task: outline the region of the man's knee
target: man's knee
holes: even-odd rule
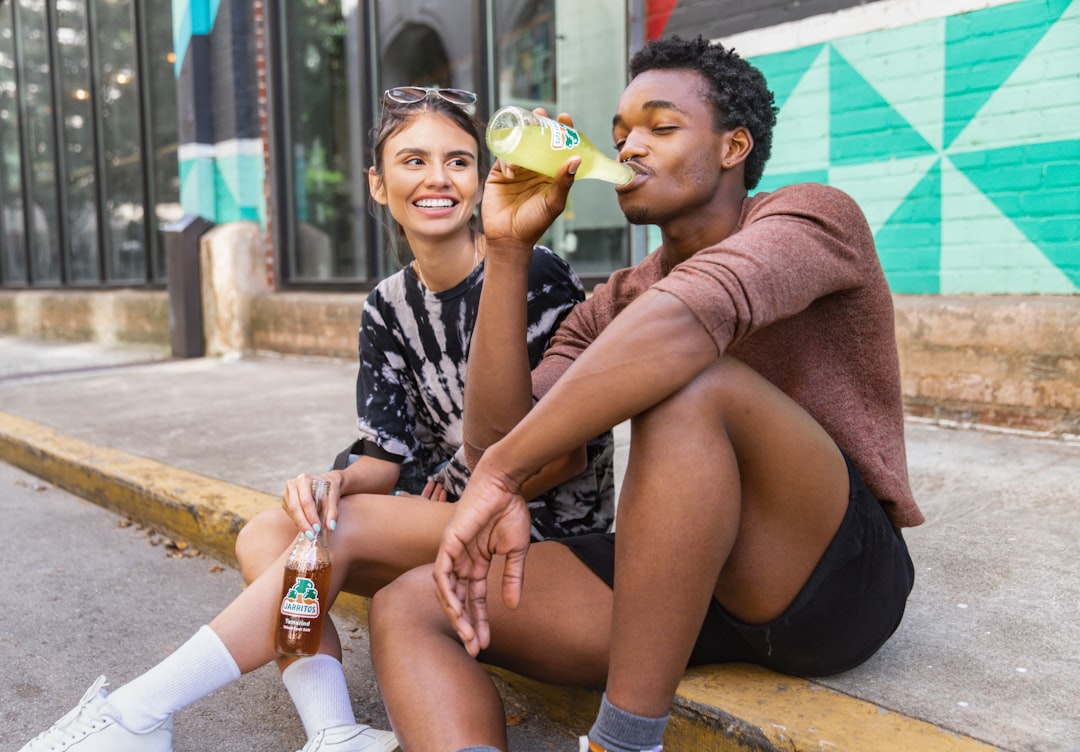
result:
[[[434,586],[431,566],[424,566],[406,572],[376,592],[372,598],[368,616],[369,628],[373,646],[378,636],[387,636],[398,633],[406,626],[418,627],[423,612],[432,610],[423,606],[433,606],[437,609],[438,605],[434,595]]]

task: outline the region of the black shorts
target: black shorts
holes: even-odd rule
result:
[[[846,456],[850,482],[849,504],[843,522],[807,582],[788,608],[773,621],[758,625],[747,624],[731,616],[714,598],[711,602],[688,665],[727,662],[751,662],[784,673],[803,676],[822,676],[842,672],[857,666],[874,654],[899,626],[914,579],[914,568],[900,530],[892,526],[878,500],[874,497]],[[614,584],[615,538],[614,533],[585,535],[560,540],[610,587]]]

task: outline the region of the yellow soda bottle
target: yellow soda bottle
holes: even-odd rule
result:
[[[491,153],[505,161],[553,177],[561,165],[572,156],[580,156],[582,161],[576,174],[576,178],[594,178],[620,185],[628,183],[635,174],[630,167],[604,155],[582,134],[575,129],[518,106],[507,106],[498,110],[489,121],[486,133],[486,140]]]

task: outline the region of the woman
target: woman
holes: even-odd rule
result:
[[[272,643],[284,562],[297,528],[312,537],[316,526],[326,524],[333,567],[330,598],[343,590],[369,596],[403,572],[433,560],[452,506],[441,501],[460,495],[468,472],[456,456],[460,446],[465,365],[483,277],[484,238],[474,227],[484,161],[482,125],[465,110],[476,96],[459,90],[404,87],[387,91],[374,142],[374,162],[368,174],[373,200],[388,210],[415,260],[378,285],[365,302],[360,334],[360,370],[357,389],[359,456],[349,466],[320,474],[332,484],[324,511],[316,515],[309,487],[314,476],[303,474],[287,483],[282,507],[259,515],[242,532],[236,549],[249,587],[178,650],[150,670],[106,696],[99,678],[76,707],[22,750],[171,750],[173,713],[277,657]],[[356,723],[345,684],[337,633],[328,622],[318,656],[279,659],[285,683],[296,704],[309,739],[303,752],[397,749],[394,735]],[[607,529],[613,514],[610,439],[602,436],[583,451],[553,462],[529,482],[534,537]],[[535,364],[558,322],[585,296],[571,268],[548,250],[537,247],[529,269],[530,360]]]

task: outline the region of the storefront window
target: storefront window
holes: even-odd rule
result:
[[[174,70],[175,58],[170,0],[152,0],[146,3],[142,23],[146,56],[146,77],[148,81],[148,124],[150,153],[146,161],[151,174],[154,238],[151,279],[162,280],[165,275],[165,252],[164,227],[182,218],[183,212],[180,201],[180,186],[178,172],[178,124],[176,83]]]
[[[26,118],[26,135],[29,184],[24,191],[30,203],[26,217],[29,224],[26,235],[30,246],[32,284],[57,283],[61,277],[59,246],[56,168],[52,114],[53,110],[51,71],[46,7],[43,0],[20,0],[15,5],[16,23],[22,50],[20,65],[22,75],[19,90]]]
[[[142,153],[141,148],[142,123],[139,102],[139,76],[136,65],[131,5],[129,0],[94,0],[96,19],[100,29],[108,29],[108,33],[99,35],[97,48],[98,104],[100,109],[102,156],[106,263],[107,277],[114,282],[144,281],[146,277],[146,254]]]
[[[287,88],[281,92],[287,131],[286,153],[288,182],[284,206],[291,216],[287,241],[288,268],[292,282],[363,276],[362,250],[356,246],[353,224],[348,127],[349,96],[345,63],[345,26],[340,3],[323,0],[280,0],[278,5],[283,33],[283,68]]]
[[[22,150],[20,146],[20,122],[16,70],[15,38],[12,3],[0,3],[0,284],[21,285],[27,282],[27,247],[22,190]]]
[[[423,6],[391,0],[378,0],[377,6],[379,57],[377,94],[395,86],[409,85],[460,88],[476,92],[477,86],[474,62],[474,40],[475,20],[465,3],[444,0]],[[391,233],[382,230],[378,239],[377,269],[380,276],[387,276],[412,260],[410,252],[390,241]],[[388,214],[380,210],[379,227],[384,230],[391,226]],[[371,156],[365,155],[368,164]],[[485,113],[477,113],[482,119]]]
[[[531,108],[544,107],[549,113],[568,112],[574,117],[575,125],[609,156],[616,154],[610,138],[612,117],[626,76],[625,7],[623,0],[593,0],[585,4],[574,0],[514,0],[496,3],[497,106],[515,104]],[[599,276],[630,263],[629,232],[610,184],[584,179],[576,183],[565,211],[545,237],[543,241],[568,260],[581,276]],[[605,34],[594,32],[603,27]]]
[[[70,248],[67,269],[68,279],[74,283],[96,281],[100,279],[97,192],[95,160],[94,115],[88,46],[88,27],[84,4],[71,2],[57,3],[57,24],[56,39],[59,63],[60,113],[62,119],[67,225]]]

